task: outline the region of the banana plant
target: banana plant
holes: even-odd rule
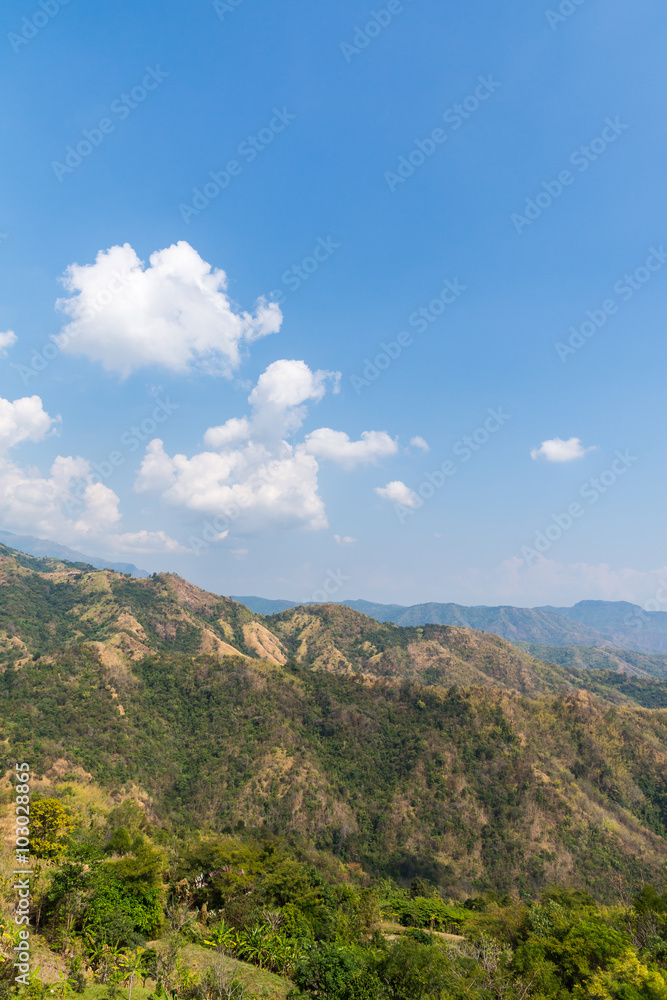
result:
[[[131,1000],[133,983],[135,978],[141,967],[144,953],[146,949],[142,947],[138,947],[133,950],[126,952],[121,956],[118,965],[119,969],[124,973],[123,982],[129,981],[129,989],[128,1000]]]
[[[64,973],[60,972],[58,981],[52,986],[52,991],[57,1000],[66,1000],[73,995],[73,989],[67,977]]]
[[[211,931],[211,937],[204,940],[204,944],[210,947],[214,947],[221,952],[235,952],[238,942],[235,930],[227,924],[222,918],[217,926]]]
[[[265,925],[256,925],[244,932],[238,946],[238,951],[241,956],[248,959],[252,962],[256,962],[262,970],[266,951],[266,947],[269,928]]]

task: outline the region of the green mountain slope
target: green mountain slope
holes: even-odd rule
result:
[[[640,677],[651,677],[661,680],[667,680],[667,656],[646,654],[641,652],[618,649],[611,647],[553,646],[521,642],[515,644],[538,659],[566,667],[582,670],[591,669],[616,671]]]
[[[26,554],[41,558],[52,558],[74,562],[80,562],[98,569],[108,568],[121,573],[129,573],[134,576],[145,578],[150,574],[131,563],[120,563],[112,562],[97,557],[85,555],[59,543],[29,535],[17,535],[10,532],[0,530],[0,543]]]
[[[403,626],[421,626],[429,624],[444,624],[475,629],[496,634],[513,642],[526,642],[544,645],[563,646],[612,647],[659,655],[667,652],[667,612],[646,612],[638,606],[625,602],[583,601],[570,608],[467,607],[455,604],[429,603],[409,607],[356,600],[339,602],[381,622],[391,622]],[[270,615],[298,606],[295,602],[249,597],[235,598],[255,612]]]
[[[631,883],[657,877],[667,859],[667,711],[667,687],[654,680],[542,663],[498,637],[449,626],[406,628],[380,623],[339,605],[299,608],[265,619],[231,600],[208,594],[169,574],[141,580],[18,555],[0,549],[0,725],[5,765],[28,759],[38,774],[68,776],[74,783],[94,780],[111,790],[140,796],[155,824],[211,831],[257,830],[310,842],[383,873],[432,878],[447,892],[471,892],[485,888],[534,890],[554,880],[588,887],[603,899],[614,891],[608,872],[622,869]]]

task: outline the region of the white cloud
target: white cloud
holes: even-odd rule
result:
[[[304,361],[283,359],[272,363],[259,378],[249,398],[251,404],[256,410],[273,409],[282,410],[297,406],[307,401],[320,401],[325,394],[327,378],[336,377],[334,373],[323,371],[312,372]]]
[[[90,463],[81,457],[57,456],[47,477],[35,469],[25,469],[6,456],[10,448],[27,441],[38,442],[51,433],[60,419],[49,417],[38,395],[11,401],[0,398],[0,520],[7,529],[25,532],[73,545],[92,540],[107,550],[132,551],[134,541],[142,543],[135,551],[147,551],[148,541],[152,538],[153,550],[172,551],[178,545],[161,532],[141,532],[135,536],[118,534],[121,521],[118,496],[94,475]]]
[[[0,358],[5,357],[10,349],[17,341],[16,335],[12,329],[4,332],[0,332]]]
[[[230,445],[246,441],[250,435],[250,424],[247,418],[231,418],[221,426],[209,428],[205,433],[204,438],[205,443],[211,447],[217,449]]]
[[[384,487],[375,487],[375,493],[384,499],[396,504],[413,508],[417,507],[420,501],[418,497],[406,484],[399,480],[390,482]]]
[[[135,482],[135,490],[139,493],[167,490],[176,480],[176,468],[174,462],[164,451],[164,445],[162,439],[153,439],[147,446],[144,458]]]
[[[307,413],[306,402],[318,402],[325,396],[328,381],[333,384],[333,391],[337,393],[340,374],[320,370],[312,372],[304,361],[281,359],[271,364],[260,377],[249,398],[253,411],[253,432],[262,440],[276,440],[293,433],[301,427]]]
[[[156,367],[180,374],[196,370],[228,376],[240,363],[242,345],[280,330],[282,315],[277,304],[259,300],[254,314],[236,311],[227,294],[227,277],[224,271],[213,268],[186,242],[182,241],[151,254],[147,268],[129,244],[100,251],[93,265],[70,264],[62,280],[70,297],[57,300],[57,307],[71,319],[57,339],[62,350],[85,356],[123,377],[145,367]]]
[[[151,442],[150,452],[142,465],[136,484],[136,490],[159,489],[165,502],[169,505],[206,516],[220,516],[225,523],[218,533],[225,538],[230,523],[249,531],[258,531],[273,526],[319,529],[327,526],[324,504],[318,494],[318,466],[315,459],[284,442],[279,455],[261,445],[249,445],[246,449],[222,453],[204,452],[189,458],[181,454],[170,457],[166,453],[161,442]]]
[[[0,459],[0,515],[5,526],[70,544],[92,535],[108,534],[113,531],[119,519],[118,498],[108,487],[92,481],[89,465],[84,459],[58,456],[52,465],[49,475],[45,477],[35,470],[25,470],[9,459]]]
[[[170,553],[186,551],[177,541],[171,538],[163,531],[153,532],[143,530],[133,533],[126,533],[113,537],[115,551],[141,554]]]
[[[30,397],[23,397],[12,402],[0,397],[0,453],[25,441],[38,442],[47,436],[60,421],[60,418],[52,418],[45,412],[41,398],[37,395]]]
[[[161,532],[122,533],[118,496],[106,485],[96,482],[89,463],[81,458],[57,456],[47,477],[34,470],[26,470],[10,460],[0,458],[0,518],[4,527],[19,533],[25,532],[74,546],[85,544],[107,552],[172,552],[181,550],[180,545]]]
[[[335,533],[334,539],[338,545],[348,545],[356,543],[357,539],[353,537],[349,536],[341,536]]]
[[[356,465],[372,463],[381,458],[395,454],[398,449],[397,443],[385,432],[369,431],[363,432],[359,441],[352,441],[346,433],[328,428],[320,428],[306,436],[304,447],[309,454],[336,462],[347,468],[352,468]]]
[[[414,436],[410,442],[411,446],[418,448],[425,452],[430,452],[430,447],[423,437],[419,436]]]
[[[556,438],[542,442],[540,447],[531,450],[531,456],[534,461],[543,458],[547,461],[560,463],[572,461],[583,457],[590,451],[595,450],[596,446],[585,448],[579,438],[573,437],[567,440]]]
[[[165,503],[190,515],[190,523],[197,529],[193,514],[211,522],[208,534],[214,532],[218,538],[280,527],[297,527],[315,530],[327,527],[325,507],[318,491],[319,456],[332,457],[350,466],[383,454],[392,454],[397,450],[395,442],[385,432],[364,432],[359,442],[352,442],[346,434],[326,428],[311,433],[302,444],[288,440],[300,429],[307,412],[306,403],[320,401],[330,383],[337,392],[338,373],[311,371],[304,361],[282,359],[271,364],[259,378],[249,397],[252,415],[231,419],[206,431],[204,437],[208,450],[189,457],[183,454],[168,455],[161,440],[151,441],[135,483],[137,492],[158,491]]]

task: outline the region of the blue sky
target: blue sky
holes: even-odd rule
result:
[[[663,611],[665,455],[661,411],[667,259],[664,105],[665,4],[608,2],[442,4],[432,0],[273,5],[264,0],[97,4],[17,1],[3,9],[1,213],[0,525],[157,570],[172,569],[210,590],[304,600],[363,598],[408,604],[426,600],[482,604],[569,604],[583,598],[631,599]]]

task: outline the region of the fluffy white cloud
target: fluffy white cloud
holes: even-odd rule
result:
[[[139,493],[154,491],[162,491],[168,489],[174,482],[176,478],[176,469],[175,462],[164,452],[164,445],[162,439],[154,439],[147,446],[145,455],[139,472],[135,481],[135,490]]]
[[[249,531],[258,531],[271,526],[296,526],[313,529],[326,528],[327,522],[323,502],[318,494],[318,466],[315,459],[284,442],[279,455],[264,446],[251,444],[243,450],[201,453],[189,458],[184,455],[168,456],[161,442],[152,442],[137,479],[135,487],[139,492],[158,489],[167,504],[206,516],[220,516],[219,538],[226,537],[231,524]]]
[[[249,397],[252,415],[227,420],[224,424],[208,429],[203,437],[209,450],[188,457],[182,454],[168,455],[161,440],[151,441],[135,483],[137,492],[158,491],[168,505],[209,521],[207,540],[219,540],[231,533],[257,532],[272,527],[298,527],[316,530],[327,526],[324,503],[318,491],[319,456],[331,457],[349,466],[397,451],[396,443],[385,432],[365,432],[359,442],[352,442],[346,434],[325,428],[311,433],[302,444],[288,440],[301,426],[306,415],[306,403],[320,401],[330,383],[337,392],[338,373],[311,371],[304,361],[282,359],[271,364],[259,378]]]
[[[362,433],[360,441],[352,441],[346,433],[328,428],[321,428],[306,436],[304,447],[309,454],[336,462],[347,468],[352,468],[360,463],[367,464],[396,453],[398,449],[397,443],[386,432],[368,431]]]
[[[253,410],[252,424],[254,436],[262,440],[275,442],[298,430],[304,421],[307,411],[305,404],[309,402],[319,402],[325,394],[328,382],[332,383],[334,393],[339,391],[340,373],[321,371],[312,372],[303,360],[281,359],[271,364],[260,377],[249,398],[249,402]]]
[[[52,418],[45,412],[41,398],[37,395],[29,397],[23,397],[12,402],[0,397],[0,453],[19,444],[24,441],[38,442],[49,434],[60,421],[60,418]]]
[[[560,463],[572,461],[583,457],[590,451],[595,450],[595,446],[585,448],[579,438],[573,437],[567,440],[556,438],[542,442],[540,447],[531,450],[531,456],[534,461],[543,458],[548,461]]]
[[[338,545],[347,545],[356,543],[357,539],[353,537],[349,536],[341,536],[335,533],[334,539]]]
[[[32,469],[25,469],[7,457],[7,450],[25,441],[38,442],[51,433],[60,418],[51,418],[37,395],[12,401],[0,398],[0,519],[6,528],[54,539],[60,542],[77,545],[91,539],[107,550],[132,551],[149,551],[146,547],[152,536],[153,550],[172,551],[177,544],[162,533],[142,532],[135,536],[117,534],[121,520],[118,496],[95,475],[90,464],[83,458],[57,456],[47,477]],[[142,545],[133,549],[133,540]]]
[[[205,433],[204,438],[205,443],[211,447],[217,449],[242,442],[247,441],[250,436],[250,423],[246,417],[241,418],[231,418],[222,425],[208,429]]]
[[[399,480],[388,483],[385,487],[375,487],[375,494],[393,503],[412,508],[416,508],[420,502],[419,497],[406,484]]]
[[[93,265],[70,264],[62,280],[71,297],[58,300],[57,307],[71,319],[57,339],[62,350],[85,356],[124,377],[144,367],[156,367],[180,373],[196,370],[228,375],[239,365],[241,345],[280,330],[282,315],[278,305],[260,300],[254,314],[236,311],[227,294],[227,277],[224,271],[213,268],[185,241],[151,254],[147,268],[129,244],[100,251]]]
[[[7,354],[9,349],[16,343],[17,339],[16,335],[12,329],[4,332],[0,332],[0,358],[5,357]]]
[[[251,405],[257,410],[275,409],[284,410],[297,406],[307,401],[320,401],[326,393],[326,383],[329,378],[340,379],[339,374],[319,370],[313,373],[304,361],[281,359],[271,364],[260,377],[249,398]]]
[[[415,447],[425,452],[430,452],[430,447],[423,437],[419,436],[414,436],[410,442],[411,446]]]
[[[81,458],[57,456],[47,477],[34,470],[26,470],[6,458],[0,458],[0,519],[7,529],[36,535],[74,546],[85,545],[109,552],[170,552],[181,550],[179,544],[161,532],[142,531],[134,534],[120,532],[121,520],[118,496],[107,486],[97,481],[88,462]]]
[[[120,519],[118,511],[118,498],[112,490],[102,484],[93,482],[88,464],[84,459],[59,456],[54,462],[47,477],[34,470],[25,470],[15,463],[7,459],[0,460],[0,516],[7,527],[69,543],[91,536],[111,533]]]

